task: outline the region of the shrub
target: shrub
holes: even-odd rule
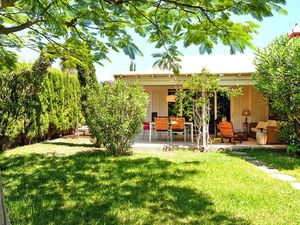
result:
[[[8,147],[22,130],[24,110],[25,110],[24,103],[26,102],[27,96],[29,96],[31,89],[30,85],[28,85],[27,81],[30,76],[31,71],[25,69],[21,71],[12,72],[2,71],[0,73],[0,128],[0,150]]]
[[[290,146],[289,149],[300,152],[300,75],[299,77],[300,69],[300,39],[298,38],[289,39],[286,34],[277,38],[266,47],[263,49],[256,51],[255,63],[257,72],[254,74],[254,78],[257,83],[258,90],[262,92],[262,94],[270,100],[270,111],[277,116],[279,120],[287,121],[283,125],[282,132],[285,139]]]
[[[96,139],[98,143],[102,144],[111,155],[126,155],[130,153],[130,149],[135,137],[137,136],[141,129],[146,113],[148,102],[148,97],[139,84],[131,85],[121,80],[118,80],[112,83],[105,83],[96,85],[89,90],[87,102],[87,114],[86,121],[93,135]]]
[[[70,129],[75,128],[82,121],[83,117],[81,111],[80,100],[81,94],[81,90],[80,85],[78,79],[76,75],[71,75],[63,73],[61,71],[51,69],[46,75],[43,81],[42,86],[42,92],[38,94],[38,103],[35,108],[37,112],[31,116],[32,119],[36,118],[35,124],[32,124],[32,128],[30,130],[32,135],[35,136],[39,135],[40,136],[45,135],[49,138],[56,137],[62,134],[68,133]],[[35,118],[35,114],[37,115]]]
[[[282,127],[280,131],[281,137],[283,139],[288,143],[288,146],[287,151],[290,153],[295,153],[299,154],[300,152],[300,140],[296,133],[295,132],[295,126],[297,126],[297,124],[290,121],[286,122],[283,122],[281,123]]]
[[[0,150],[15,146],[57,137],[68,132],[78,124],[82,119],[81,107],[80,103],[81,89],[77,76],[65,74],[57,70],[51,70],[38,79],[40,82],[34,79],[37,74],[37,69],[34,73],[26,64],[24,68],[18,68],[12,72],[0,72],[0,89],[2,90],[0,94]]]

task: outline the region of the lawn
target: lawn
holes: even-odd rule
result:
[[[300,157],[294,157],[290,155],[287,155],[286,151],[284,150],[276,149],[258,149],[260,150],[249,149],[248,151],[247,149],[247,154],[254,157],[259,160],[265,162],[268,166],[273,167],[277,169],[281,172],[285,174],[291,175],[297,178],[297,181],[300,182]]]
[[[291,188],[289,183],[280,181],[270,177],[264,172],[257,169],[251,164],[237,157],[222,153],[198,153],[186,151],[161,152],[157,151],[147,152],[136,152],[133,156],[123,157],[111,157],[88,143],[78,141],[69,141],[37,144],[18,148],[7,152],[1,155],[0,166],[7,206],[12,224],[140,224],[299,224],[300,212],[300,192]]]

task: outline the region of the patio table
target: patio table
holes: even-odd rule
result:
[[[191,139],[192,144],[193,142],[193,131],[194,133],[193,128],[193,123],[191,122],[185,122],[185,124],[184,122],[185,126],[189,126],[191,131],[191,137],[190,135]],[[152,139],[152,128],[153,130],[155,126],[155,122],[150,122],[149,137],[149,142],[153,141],[152,140],[151,137]]]
[[[85,136],[85,133],[88,132],[89,132],[89,130],[88,126],[84,126],[82,127],[77,129],[79,133],[80,132],[83,132],[83,136]]]

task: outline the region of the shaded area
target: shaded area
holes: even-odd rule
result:
[[[110,157],[101,151],[79,153],[66,157],[53,157],[36,154],[25,156],[16,155],[5,158],[0,163],[1,168],[7,168],[3,173],[8,210],[12,224],[250,224],[245,219],[227,213],[215,211],[212,199],[206,194],[198,190],[185,186],[181,181],[195,175],[199,175],[201,171],[192,166],[202,163],[198,161],[178,163],[151,157],[145,158],[131,158],[127,157],[119,158]]]

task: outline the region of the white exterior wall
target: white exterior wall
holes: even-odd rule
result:
[[[242,116],[242,111],[245,110],[250,110],[250,116],[246,117],[248,118],[248,123],[252,122],[256,122],[260,120],[266,120],[268,119],[269,109],[268,111],[268,106],[264,100],[263,96],[256,90],[254,86],[242,86],[243,91],[243,95],[236,97],[232,98],[230,102],[231,102],[230,111],[231,109],[231,122],[233,122],[234,128],[237,129],[242,130],[243,128],[243,124],[245,121],[245,116]]]
[[[158,116],[168,116],[168,104],[166,100],[167,95],[168,93],[168,89],[173,89],[176,87],[172,86],[144,86],[145,91],[148,93],[149,97],[149,103],[147,113],[146,121],[151,121],[151,113],[153,112],[157,112],[158,114]]]
[[[230,104],[231,122],[233,122],[234,128],[241,130],[243,129],[243,122],[245,122],[245,116],[242,116],[242,110],[250,110],[250,116],[248,116],[248,123],[252,122],[256,122],[260,120],[267,120],[269,112],[268,107],[261,94],[257,91],[256,91],[255,87],[251,85],[241,86],[243,91],[243,95],[238,96],[231,99]],[[158,116],[168,116],[168,104],[166,98],[168,93],[168,89],[176,89],[176,86],[167,86],[163,85],[159,86],[149,86],[145,85],[144,87],[145,91],[149,94],[149,103],[147,113],[146,121],[151,121],[151,112],[158,112]]]

